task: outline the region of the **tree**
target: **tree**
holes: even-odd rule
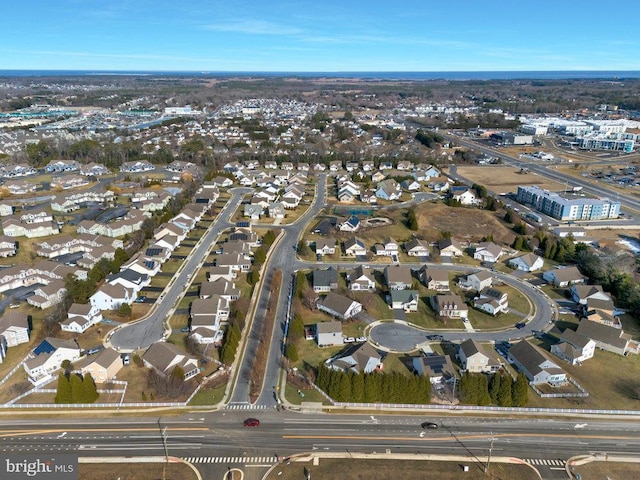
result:
[[[96,385],[92,377],[89,373],[85,373],[82,384],[83,384],[83,388],[82,403],[93,403],[97,400],[99,396]]]
[[[69,380],[71,388],[71,393],[72,403],[84,403],[83,398],[83,384],[82,379],[78,374],[72,374],[69,376]]]
[[[497,403],[499,406],[506,407],[512,406],[512,377],[508,374],[500,374],[501,379],[500,383],[499,390],[497,397]]]
[[[414,209],[413,208],[408,210],[407,216],[407,220],[408,228],[413,231],[417,231],[419,228],[417,217]]]
[[[504,221],[508,223],[513,223],[513,215],[512,211],[508,209],[509,210],[506,210],[504,217]]]
[[[501,384],[501,376],[499,373],[495,373],[491,378],[489,385],[489,390],[491,398],[493,404],[498,404],[498,398],[500,390]]]
[[[260,276],[259,272],[257,268],[253,268],[247,275],[247,281],[251,286],[255,285],[259,282],[260,278]]]
[[[263,265],[266,260],[267,251],[266,250],[263,246],[260,246],[254,253],[254,265],[259,268],[262,264]]]
[[[58,376],[57,389],[55,400],[55,404],[68,404],[72,403],[72,394],[71,385],[69,380],[65,374],[61,372]]]
[[[524,373],[519,373],[515,381],[512,386],[512,402],[513,406],[517,407],[521,407],[525,406],[528,402],[528,381]]]
[[[265,234],[263,238],[263,244],[268,247],[272,245],[275,241],[276,237],[275,233],[271,230],[268,230]]]
[[[304,323],[302,317],[297,312],[294,317],[289,326],[288,336],[290,341],[296,343],[304,337]]]
[[[299,359],[297,348],[295,343],[288,343],[286,349],[285,355],[289,360],[290,362],[295,363],[296,363]]]
[[[301,299],[304,297],[304,293],[307,286],[307,281],[305,273],[301,269],[296,273],[295,288],[295,294],[297,298]]]

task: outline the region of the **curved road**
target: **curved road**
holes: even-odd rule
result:
[[[130,352],[147,347],[156,342],[163,340],[169,334],[165,329],[165,322],[173,312],[176,306],[183,296],[185,290],[184,286],[205,261],[211,247],[220,233],[233,225],[229,220],[241,202],[244,195],[253,190],[248,188],[235,188],[230,190],[233,194],[191,252],[180,269],[172,279],[161,295],[162,300],[156,302],[148,316],[136,322],[118,327],[108,335],[105,343],[122,352]]]

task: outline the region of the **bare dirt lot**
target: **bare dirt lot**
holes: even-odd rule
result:
[[[484,186],[489,190],[499,193],[515,192],[518,185],[535,185],[553,191],[562,190],[564,185],[532,173],[523,174],[516,168],[510,166],[494,165],[489,165],[485,166],[462,166],[458,167],[458,174],[473,181],[474,182]]]
[[[572,471],[581,475],[582,480],[598,480],[602,479],[615,480],[619,480],[635,478],[639,478],[640,474],[640,463],[625,463],[603,462],[592,462],[584,465],[572,468]]]
[[[500,221],[496,212],[472,208],[457,208],[449,207],[441,203],[430,203],[426,202],[416,208],[420,235],[430,241],[435,241],[441,238],[441,232],[446,231],[450,232],[455,239],[462,240],[476,241],[488,235],[493,235],[494,242],[512,244],[515,234]]]
[[[195,472],[188,466],[182,463],[171,463],[167,464],[157,463],[127,463],[119,464],[115,463],[97,464],[92,464],[82,463],[78,465],[78,479],[81,480],[188,480],[196,480]]]
[[[272,480],[294,480],[305,479],[305,472],[312,472],[314,480],[334,479],[349,480],[382,480],[408,478],[416,480],[423,479],[456,480],[463,478],[473,479],[478,478],[510,480],[516,478],[520,480],[538,479],[534,469],[523,465],[493,463],[488,474],[484,474],[482,465],[474,461],[462,462],[419,461],[390,459],[386,460],[356,459],[321,459],[319,465],[313,466],[311,462],[305,463],[294,462],[277,467],[271,472],[268,478]],[[469,472],[463,473],[462,464],[469,466]]]

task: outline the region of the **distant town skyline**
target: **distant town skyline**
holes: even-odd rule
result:
[[[607,23],[606,6],[596,2],[553,2],[546,0],[525,3],[500,0],[488,3],[469,0],[453,3],[408,0],[394,4],[380,1],[258,1],[250,0],[224,1],[114,0],[107,2],[79,0],[37,0],[30,2],[10,2],[3,6],[3,28],[0,32],[0,69],[70,70],[253,71],[275,72],[500,71],[640,70],[640,37],[620,22]],[[632,20],[640,15],[640,5],[632,1],[616,14]]]

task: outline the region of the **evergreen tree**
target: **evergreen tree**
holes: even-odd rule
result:
[[[478,394],[478,400],[477,404],[482,406],[486,406],[491,404],[491,398],[489,394],[487,376],[483,374],[478,374],[476,377],[477,386]]]
[[[260,275],[257,267],[253,267],[251,271],[248,272],[247,277],[247,283],[248,283],[253,286],[257,284],[258,283],[260,279]]]
[[[501,376],[499,373],[495,373],[491,378],[489,385],[489,392],[491,397],[492,403],[498,405],[498,399],[501,383]]]
[[[96,385],[92,377],[89,373],[85,373],[83,380],[83,398],[82,403],[93,403],[97,400],[99,396]]]
[[[288,343],[286,348],[286,352],[285,353],[290,362],[295,363],[299,360],[298,352],[295,343]]]
[[[352,401],[357,403],[361,403],[365,401],[365,387],[364,374],[360,373],[361,374],[354,375],[352,381]]]
[[[253,258],[254,262],[254,265],[258,270],[261,265],[263,265],[266,260],[267,250],[262,246],[255,250]]]
[[[58,376],[57,389],[55,400],[55,404],[68,404],[72,403],[72,394],[71,385],[69,380],[62,371]]]
[[[300,270],[296,273],[295,288],[295,294],[297,298],[301,299],[304,297],[304,293],[307,285],[307,281],[305,273]]]
[[[296,313],[294,317],[289,326],[288,336],[291,342],[297,342],[304,337],[304,325],[303,320],[300,314]]]
[[[369,373],[365,375],[365,395],[364,393],[366,403],[375,403],[379,401],[379,387],[377,381],[378,375]]]
[[[511,376],[507,373],[503,374],[500,374],[501,379],[500,383],[499,390],[497,397],[497,403],[499,406],[506,407],[512,406],[512,380]]]
[[[75,374],[71,374],[69,378],[71,389],[71,403],[84,403],[83,394],[83,386],[82,379],[79,375]]]
[[[517,407],[521,407],[525,406],[528,402],[528,381],[524,373],[519,373],[515,381],[512,386],[512,402],[513,406]]]
[[[263,238],[263,244],[267,246],[267,247],[271,246],[274,242],[276,238],[275,234],[272,230],[268,230],[265,234]]]

